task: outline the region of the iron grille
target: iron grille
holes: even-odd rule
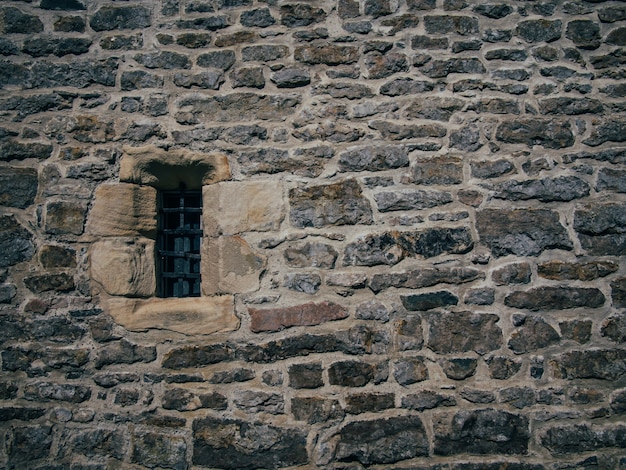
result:
[[[160,191],[159,218],[159,224],[157,244],[158,248],[158,294],[162,297],[193,297],[200,296],[201,277],[200,270],[200,251],[202,235],[202,198],[201,191],[182,189],[175,191]]]

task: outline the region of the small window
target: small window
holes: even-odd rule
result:
[[[159,196],[159,219],[157,245],[157,253],[158,259],[157,268],[158,296],[163,297],[196,297],[201,295],[200,253],[202,236],[202,195],[200,190],[186,190],[182,184],[180,189],[175,191],[160,191]]]

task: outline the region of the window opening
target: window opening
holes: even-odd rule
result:
[[[182,183],[180,189],[175,191],[160,191],[159,196],[159,221],[157,242],[158,264],[158,296],[163,297],[196,297],[201,295],[200,252],[202,233],[202,195],[200,190],[187,190]]]

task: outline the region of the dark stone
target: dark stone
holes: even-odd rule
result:
[[[445,34],[454,33],[462,35],[467,35],[474,34],[479,32],[479,23],[477,18],[465,16],[440,15],[442,16],[424,16],[424,23],[425,29],[428,34]]]
[[[259,89],[264,88],[265,84],[265,80],[262,67],[242,67],[231,72],[230,77],[233,88],[246,87],[258,88]]]
[[[400,351],[419,350],[423,347],[424,340],[421,317],[417,315],[411,315],[399,320],[394,324],[398,348]]]
[[[178,20],[176,23],[177,27],[181,29],[208,30],[211,31],[215,31],[229,27],[229,22],[228,17],[221,15],[217,16],[200,17],[188,20]]]
[[[46,38],[31,38],[24,41],[21,51],[33,57],[42,57],[48,55],[53,55],[60,57],[71,54],[78,55],[88,52],[92,43],[90,39],[84,38],[62,38],[58,39]]]
[[[591,349],[593,350],[573,351],[561,354],[553,358],[550,362],[555,378],[572,379],[597,379],[614,381],[618,379],[626,373],[626,349]]]
[[[372,29],[372,25],[370,21],[356,21],[352,22],[345,22],[342,26],[344,30],[351,33],[364,34],[368,34]]]
[[[456,406],[456,400],[453,395],[443,394],[430,390],[424,390],[416,393],[404,396],[401,404],[402,408],[418,411],[422,411],[436,408],[442,406]]]
[[[531,267],[529,263],[521,262],[523,263],[517,263],[509,264],[495,270],[492,274],[492,279],[496,285],[526,284],[530,282],[531,278]]]
[[[307,243],[300,247],[287,248],[284,252],[284,258],[288,265],[292,267],[317,267],[327,269],[333,269],[338,255],[337,251],[332,246],[322,243]]]
[[[81,429],[70,436],[64,436],[64,446],[67,446],[67,453],[73,456],[77,454],[81,454],[90,457],[98,456],[115,458],[119,460],[123,460],[126,449],[126,444],[128,440],[125,434],[121,430],[105,429]]]
[[[311,79],[310,74],[308,69],[298,68],[285,68],[272,74],[270,80],[279,88],[296,88],[305,86],[311,83]]]
[[[621,277],[613,280],[610,284],[611,288],[612,306],[616,308],[621,308],[626,307],[626,278]]]
[[[388,82],[381,86],[380,91],[380,95],[393,96],[400,96],[412,94],[417,94],[429,92],[434,89],[434,84],[431,82],[414,80],[410,78],[400,78],[392,81]]]
[[[24,160],[31,158],[42,160],[49,158],[53,150],[53,146],[48,144],[32,143],[22,143],[11,139],[0,143],[0,161]]]
[[[608,168],[601,168],[598,173],[598,177],[596,185],[596,191],[612,190],[621,193],[626,193],[626,171],[624,170]]]
[[[208,67],[220,69],[225,71],[231,68],[235,61],[235,53],[231,50],[222,50],[218,51],[215,51],[202,54],[198,57],[196,62],[199,67]]]
[[[465,51],[476,51],[482,48],[483,41],[471,39],[473,40],[459,41],[452,44],[452,52],[457,53]]]
[[[433,424],[434,434],[434,453],[438,455],[453,455],[467,453],[477,455],[492,454],[518,455],[527,453],[530,437],[529,423],[526,417],[494,409],[482,409],[478,410],[465,410],[459,411],[454,414],[447,414],[436,417]]]
[[[557,248],[571,250],[573,246],[567,235],[565,228],[559,223],[559,215],[555,212],[543,209],[486,209],[476,213],[477,220],[476,227],[482,242],[487,245],[495,256],[504,256],[508,254],[514,254],[520,256],[535,256],[547,249]]]
[[[321,363],[311,363],[309,364],[294,364],[290,366],[288,371],[289,375],[289,386],[298,389],[313,389],[321,387],[324,385],[322,377],[323,370]]]
[[[310,294],[314,294],[318,291],[321,284],[321,278],[319,274],[311,273],[295,273],[291,274],[286,274],[284,280],[284,286],[295,291]]]
[[[486,179],[494,178],[516,172],[515,167],[509,160],[503,159],[497,159],[499,160],[487,161],[482,161],[470,162],[471,173],[473,177],[477,178]]]
[[[570,454],[593,451],[606,448],[626,448],[626,428],[622,425],[615,425],[600,427],[596,426],[592,426],[586,423],[581,424],[553,426],[544,431],[541,436],[541,444],[549,450],[554,455]]]
[[[396,73],[408,71],[409,68],[406,56],[405,54],[389,52],[384,54],[376,53],[369,54],[365,56],[364,62],[367,72],[367,78],[374,79],[386,78]]]
[[[415,165],[412,168],[412,173],[413,183],[417,184],[432,185],[451,185],[463,183],[463,162],[461,158],[448,156],[432,156],[434,157],[419,158],[415,161]]]
[[[16,221],[14,215],[4,215],[0,217],[0,254],[0,268],[4,268],[31,259],[34,254],[34,246],[32,242],[32,234]]]
[[[164,391],[162,402],[162,407],[167,410],[188,411],[193,411],[201,408],[205,409],[226,410],[228,401],[226,397],[216,392],[201,394],[197,394],[189,390],[180,388],[175,388]]]
[[[350,414],[359,414],[369,412],[377,412],[395,408],[395,395],[392,393],[362,393],[350,395],[345,398],[346,402],[346,412]]]
[[[9,439],[6,440],[7,446],[7,454],[9,461],[10,467],[17,468],[27,468],[31,466],[29,463],[48,456],[53,442],[52,426],[42,424],[34,426],[20,426],[16,427],[11,430]]]
[[[322,22],[326,17],[326,12],[320,8],[316,8],[311,5],[300,3],[288,4],[280,6],[281,25],[291,28],[309,26],[312,24]]]
[[[505,356],[491,356],[486,361],[489,368],[490,376],[495,379],[501,380],[505,380],[518,373],[522,365],[521,361]]]
[[[537,199],[543,202],[564,201],[569,201],[588,196],[590,192],[590,188],[587,182],[580,178],[573,176],[563,176],[555,178],[547,178],[539,180],[530,180],[518,181],[512,180],[490,186],[490,189],[495,191],[494,197],[499,199],[514,200],[520,200]]]
[[[244,382],[249,381],[254,379],[256,375],[254,370],[250,369],[240,368],[237,368],[215,373],[210,379],[209,383],[217,384],[224,383],[233,383]]]
[[[462,100],[454,98],[441,98],[429,97],[431,98],[415,99],[405,109],[405,115],[409,118],[413,118],[428,119],[442,121],[449,121],[455,112],[463,109],[465,102]]]
[[[590,255],[620,255],[626,253],[626,205],[617,203],[602,203],[600,204],[586,205],[577,207],[574,214],[574,228],[578,234],[582,247],[587,250]]]
[[[340,154],[338,163],[341,171],[379,171],[407,166],[409,162],[407,149],[403,146],[369,146],[349,149]]]
[[[470,231],[466,228],[459,228],[444,228],[438,229],[434,228],[415,232],[388,232],[369,235],[349,244],[345,249],[344,262],[345,266],[355,265],[360,266],[395,265],[407,256],[422,256],[426,258],[437,256],[443,253],[458,254],[468,253],[473,247]]]
[[[534,390],[529,387],[511,387],[513,388],[502,389],[499,394],[501,403],[507,403],[519,409],[534,405],[536,403]]]
[[[448,49],[448,39],[445,37],[437,37],[423,36],[419,36],[413,36],[411,39],[411,47],[412,49],[421,51],[427,49],[431,50],[438,49]]]
[[[364,8],[364,12],[366,15],[370,15],[376,18],[393,14],[397,10],[398,6],[389,0],[365,0]]]
[[[29,97],[18,97],[10,98],[0,103],[0,109],[5,110],[13,110],[17,111],[16,120],[21,120],[30,115],[42,112],[62,110],[71,108],[76,95],[61,93],[53,93],[49,94],[34,95]]]
[[[476,58],[453,58],[445,60],[434,60],[425,65],[421,70],[423,74],[430,78],[442,78],[453,73],[460,73],[481,74],[486,72],[486,69],[480,60]]]
[[[85,5],[81,2],[77,0],[41,0],[40,8],[46,10],[61,10],[65,11],[80,10],[84,10],[86,9]]]
[[[18,385],[14,382],[6,382],[2,381],[4,382],[0,382],[0,399],[5,400],[11,400],[17,398]],[[12,414],[12,408],[3,408],[0,414],[2,416],[7,416]],[[21,409],[17,408],[17,414],[19,414]],[[32,418],[27,419],[35,419],[36,417]],[[44,411],[46,410],[42,410],[42,415]],[[8,420],[13,419],[12,417]],[[26,413],[29,414],[29,412]]]
[[[38,188],[38,177],[36,169],[28,168],[4,167],[0,169],[0,205],[24,209],[33,204]]]
[[[30,326],[31,334],[35,339],[42,341],[48,341],[60,343],[71,343],[83,337],[85,333],[84,328],[63,317],[52,317],[52,318],[37,320],[33,321]]]
[[[371,224],[373,221],[371,207],[362,194],[362,190],[356,180],[349,179],[342,182],[326,185],[290,189],[289,196],[291,206],[290,217],[291,223],[296,227],[321,227],[331,225]]]
[[[517,308],[524,308],[536,311],[556,309],[567,309],[581,307],[596,308],[605,304],[605,297],[599,289],[593,288],[582,288],[562,286],[545,286],[531,289],[528,291],[517,291],[510,294],[506,297],[504,302],[506,306]]]
[[[259,9],[245,11],[241,13],[240,18],[240,22],[243,26],[250,27],[256,27],[265,28],[275,24],[276,20],[272,16],[270,10],[267,8],[257,8]]]
[[[463,299],[464,303],[470,305],[492,305],[495,300],[495,289],[487,287],[482,288],[476,288],[468,290],[465,295]]]
[[[561,37],[562,24],[561,20],[556,20],[552,21],[543,19],[537,20],[527,20],[519,22],[516,28],[516,35],[530,43],[545,42],[551,42],[557,40]]]
[[[139,34],[127,36],[125,35],[116,35],[103,38],[100,42],[100,47],[106,50],[136,50],[142,48],[143,44],[143,36]]]
[[[484,145],[482,140],[480,131],[477,125],[471,124],[456,130],[451,131],[450,136],[450,147],[458,149],[467,152],[473,152],[478,150]],[[461,175],[457,176],[457,179],[463,174],[460,171]],[[457,175],[459,174],[458,168],[457,170]],[[441,159],[435,159],[436,161]]]
[[[122,73],[120,81],[121,89],[125,91],[146,88],[160,88],[163,86],[164,80],[162,76],[139,70],[132,71],[126,71]]]
[[[573,20],[567,24],[565,36],[573,42],[578,48],[586,50],[594,50],[600,47],[602,41],[599,24],[593,21],[587,20]]]
[[[247,31],[240,31],[234,33],[228,34],[224,34],[219,36],[215,39],[214,44],[217,47],[228,47],[244,43],[249,43],[253,42],[258,41],[259,36],[255,32]]]
[[[522,49],[495,49],[485,52],[485,60],[496,60],[519,61],[524,61],[527,59],[528,55],[526,51]]]
[[[389,140],[400,140],[430,137],[444,137],[447,132],[446,128],[437,124],[411,125],[405,125],[397,124],[394,122],[376,120],[368,122],[368,126],[373,129],[380,131],[383,138]]]
[[[573,77],[578,73],[574,69],[562,66],[555,66],[553,67],[546,67],[540,69],[540,74],[545,77],[553,77],[559,80],[565,80],[569,78]]]
[[[289,49],[287,46],[277,45],[255,45],[242,48],[242,61],[248,61],[271,62],[289,55]]]
[[[141,6],[106,6],[101,8],[91,17],[90,24],[91,28],[95,31],[108,31],[120,29],[140,29],[145,28],[151,25],[151,13],[148,8]]]
[[[472,403],[484,404],[491,403],[495,402],[495,397],[492,392],[480,390],[464,388],[460,392],[461,397],[466,400]],[[542,468],[537,470],[543,470]]]
[[[492,77],[499,79],[519,81],[524,81],[530,78],[530,73],[528,70],[519,68],[521,69],[499,69],[492,72]]]
[[[335,460],[342,462],[359,462],[365,465],[388,464],[407,459],[429,455],[428,436],[419,416],[401,416],[376,420],[352,422],[344,426],[339,432],[338,439],[335,449]]]
[[[134,382],[138,382],[140,379],[139,375],[135,373],[125,372],[121,372],[117,373],[100,373],[93,376],[94,382],[98,385],[105,388],[110,388],[122,384]]]
[[[327,94],[334,98],[346,98],[350,100],[373,97],[375,95],[369,86],[359,84],[339,83],[331,83],[331,84],[315,87],[313,90],[315,94]]]
[[[395,273],[382,273],[374,274],[371,278],[368,285],[375,293],[379,292],[390,287],[416,289],[434,286],[441,283],[454,284],[459,284],[485,278],[485,273],[481,270],[463,266],[455,267],[440,267],[418,269]]]
[[[297,158],[290,156],[288,151],[280,149],[264,148],[258,150],[244,151],[239,152],[238,161],[242,167],[242,173],[247,174],[255,174],[264,173],[273,174],[283,172],[288,172],[302,176],[317,176],[322,172],[324,163],[314,152],[302,151],[304,152],[295,151]]]
[[[206,33],[185,33],[187,34],[182,34],[176,37],[176,44],[192,49],[202,48],[208,46],[211,38],[210,34]]]
[[[549,98],[539,101],[539,109],[542,114],[564,114],[569,115],[592,114],[603,114],[604,108],[601,102],[597,100],[588,98],[579,98],[559,97],[557,98]]]
[[[351,64],[357,62],[360,56],[358,48],[354,46],[344,45],[329,44],[325,42],[316,42],[310,45],[295,47],[294,55],[295,60],[312,65],[319,64],[330,65]]]
[[[548,120],[533,118],[519,118],[521,119],[510,120],[502,122],[498,127],[496,133],[496,137],[499,141],[507,143],[516,143],[525,144],[531,147],[535,145],[541,145],[546,148],[557,149],[572,146],[574,143],[574,136],[572,132],[570,122],[561,120]]]
[[[115,86],[117,72],[119,61],[115,58],[111,58],[99,61],[92,61],[64,63],[53,63],[42,61],[38,61],[33,64],[27,79],[23,82],[27,88],[37,88],[68,87],[85,88],[93,84],[103,85],[110,87]]]
[[[557,260],[552,260],[538,264],[537,269],[539,276],[545,278],[555,280],[577,280],[588,281],[596,279],[600,277],[604,277],[618,270],[618,265],[611,261],[602,261],[574,262],[570,263]]]
[[[427,346],[435,352],[445,354],[467,352],[474,351],[481,355],[500,348],[502,344],[502,331],[496,324],[499,320],[498,316],[494,314],[463,312],[444,312],[428,315],[429,333],[429,338]]]
[[[15,55],[19,54],[19,49],[13,42],[8,39],[4,38],[0,38],[0,55],[6,56]]]
[[[138,362],[153,362],[156,358],[156,347],[152,346],[143,346],[131,343],[123,338],[122,340],[109,344],[101,348],[96,357],[95,366],[99,369],[105,366],[113,364],[132,364]]]
[[[39,418],[45,414],[46,410],[45,408],[37,408],[15,407],[0,407],[0,422],[4,422],[14,420],[28,421],[33,420]]]
[[[399,360],[394,363],[394,372],[393,374],[395,379],[400,385],[404,386],[423,381],[428,380],[429,376],[429,373],[423,357],[411,357]]]
[[[220,419],[208,417],[194,420],[193,425],[193,455],[192,460],[195,465],[216,467],[235,470],[262,468],[276,468],[306,464],[308,460],[306,448],[306,433],[302,430],[276,427],[261,423],[229,419]]]
[[[609,118],[602,120],[596,120],[592,121],[594,125],[590,137],[582,142],[589,146],[597,146],[606,142],[622,142],[626,141],[626,118],[615,117],[617,118]]]
[[[362,387],[376,379],[376,366],[368,363],[357,361],[343,361],[334,363],[329,367],[328,372],[329,381],[330,385],[337,385],[347,387]]]
[[[482,4],[474,7],[472,11],[488,18],[496,19],[500,19],[505,17],[513,13],[514,9],[510,5],[502,4]]]
[[[626,343],[626,313],[624,312],[619,314],[613,315],[607,318],[602,324],[600,332],[603,337],[606,337],[615,342],[622,343]]]
[[[451,359],[445,359],[440,361],[440,364],[446,376],[447,377],[453,380],[463,380],[472,376],[475,374],[478,363],[477,359],[473,358],[453,358]]]
[[[458,304],[458,297],[450,292],[448,291],[438,291],[440,292],[435,292],[423,294],[414,294],[401,296],[402,305],[409,311],[423,311]]]
[[[429,190],[413,190],[415,191],[391,192],[384,192],[376,193],[374,197],[379,211],[384,212],[403,210],[416,210],[429,208],[447,204],[453,201],[452,195],[448,192]]]
[[[612,23],[626,19],[626,7],[620,5],[616,5],[598,9],[598,16],[601,22],[606,23]]]
[[[11,7],[0,8],[0,29],[2,33],[7,34],[17,33],[19,34],[38,33],[44,30],[44,26],[40,19],[34,15],[29,15],[17,8]]]
[[[314,397],[294,397],[291,401],[291,410],[295,420],[300,421],[305,421],[310,424],[322,423],[343,418],[345,414],[337,400],[333,400]]]
[[[534,316],[530,316],[524,319],[524,323],[516,330],[512,334],[508,342],[508,346],[515,354],[522,354],[550,346],[559,342],[560,338],[555,329],[540,317]]]
[[[169,69],[189,69],[191,66],[191,62],[186,55],[168,51],[162,51],[157,53],[137,54],[134,58],[137,62],[146,67],[151,69],[156,68],[168,70]],[[203,59],[204,56],[198,56],[197,65],[204,66]]]
[[[187,447],[184,436],[174,435],[149,431],[138,431],[133,433],[132,439],[131,458],[131,462],[143,465],[152,468],[156,467],[167,468],[171,468],[177,470],[183,470],[187,468],[186,461],[186,453]]]
[[[24,399],[32,401],[42,401],[46,402],[52,400],[74,403],[81,403],[87,401],[91,396],[91,388],[81,385],[72,384],[68,383],[64,384],[60,384],[49,382],[38,382],[40,383],[27,384],[24,389]]]
[[[368,320],[374,320],[378,321],[385,322],[389,321],[389,312],[385,306],[385,305],[375,300],[364,302],[356,306],[355,314],[357,319]]]
[[[411,11],[417,11],[434,10],[436,7],[436,0],[407,0],[407,8]]]
[[[559,323],[559,326],[563,339],[571,339],[581,344],[585,344],[591,339],[592,327],[593,324],[591,320],[571,320],[569,321],[564,321]]]
[[[179,72],[174,75],[174,84],[181,87],[187,88],[198,87],[196,88],[218,90],[225,81],[223,71],[215,69],[216,70],[211,70],[200,72],[196,74]]]
[[[511,40],[513,34],[513,30],[496,30],[488,29],[484,31],[482,36],[482,40],[489,43],[508,42]]]

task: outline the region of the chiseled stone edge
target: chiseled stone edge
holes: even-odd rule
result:
[[[144,300],[140,299],[114,298],[103,299],[103,306],[118,324],[131,331],[144,331],[151,328],[164,329],[188,335],[203,335],[221,332],[233,331],[239,328],[240,322],[234,311],[234,296],[228,295],[194,298],[154,298]]]

